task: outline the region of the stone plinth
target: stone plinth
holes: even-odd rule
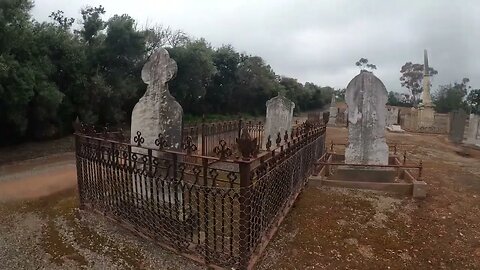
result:
[[[292,127],[293,115],[293,111],[295,107],[295,103],[294,103],[282,95],[280,95],[271,99],[266,102],[266,119],[263,139],[262,140],[262,149],[266,149],[266,146],[269,135],[273,146],[274,145],[279,132],[282,139],[283,139],[286,130],[290,136],[290,134]]]
[[[385,86],[373,73],[367,71],[363,71],[353,79],[348,85],[346,91],[346,102],[348,106],[348,146],[345,153],[346,159],[346,163],[388,165],[388,148],[385,137],[385,128],[386,112],[387,92]]]
[[[131,143],[136,145],[135,136],[139,130],[145,142],[141,145],[146,147],[159,148],[155,145],[155,141],[161,134],[166,142],[166,148],[180,150],[181,146],[182,122],[183,109],[168,90],[168,81],[174,77],[177,71],[177,66],[175,61],[169,57],[168,53],[165,49],[161,48],[153,54],[143,68],[141,76],[143,81],[148,85],[145,93],[135,106],[132,113],[131,134]]]
[[[418,128],[428,128],[434,126],[435,116],[435,112],[433,107],[429,106],[424,106],[426,107],[421,107],[418,111]]]

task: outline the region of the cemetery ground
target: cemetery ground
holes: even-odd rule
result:
[[[423,178],[429,184],[427,198],[423,200],[417,200],[375,192],[319,187],[309,183],[282,224],[257,265],[257,269],[480,269],[480,152],[473,152],[474,156],[466,157],[456,154],[457,148],[443,135],[387,133],[388,143],[406,144],[398,148],[407,150],[410,158],[417,161],[422,159],[424,166]],[[17,161],[0,167],[0,269],[79,269],[84,268],[105,269],[202,269],[203,267],[132,234],[99,215],[77,210],[76,178],[73,152],[61,153],[62,144],[57,142],[55,153],[45,151],[45,157],[27,161]],[[347,128],[329,128],[327,130],[327,141],[346,142]],[[8,149],[17,153],[28,150]],[[64,151],[70,151],[66,142]],[[44,151],[39,147],[35,152]]]

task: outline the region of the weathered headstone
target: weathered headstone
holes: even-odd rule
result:
[[[361,73],[352,79],[348,85],[346,91],[346,102],[348,106],[348,146],[345,152],[346,163],[388,165],[388,148],[385,137],[386,104],[387,100],[387,91],[384,85],[373,73],[366,71],[361,71]]]
[[[174,149],[180,149],[181,145],[182,125],[182,120],[183,110],[180,105],[170,93],[168,89],[168,83],[175,75],[177,71],[177,65],[175,61],[169,57],[168,51],[162,48],[153,53],[141,72],[142,80],[148,85],[145,93],[135,106],[132,113],[131,134],[131,143],[136,145],[135,138],[139,130],[144,140],[143,146],[150,147],[155,147],[155,141],[160,134],[166,141],[167,148]]]
[[[468,144],[474,145],[480,147],[480,115],[477,115],[471,114],[469,120],[468,130],[466,138],[465,143]]]
[[[399,108],[392,106],[388,106],[387,109],[386,124],[387,128],[388,126],[397,125],[399,122]]]
[[[286,130],[290,134],[292,126],[293,116],[293,111],[295,107],[295,103],[294,103],[282,95],[279,95],[271,99],[266,102],[266,120],[263,139],[262,144],[262,148],[266,150],[266,146],[269,135],[273,143],[276,139],[279,132],[282,139]]]
[[[332,93],[332,95],[331,102],[329,110],[330,114],[328,124],[330,126],[335,126],[336,123],[336,119],[338,111],[336,104],[336,97],[335,93]]]
[[[319,122],[320,122],[321,118],[320,117],[320,112],[310,112],[312,113],[308,113],[307,117],[307,121],[310,122],[314,123]]]
[[[465,128],[467,117],[466,113],[464,110],[460,109],[461,110],[457,110],[450,113],[450,126],[449,137],[452,142],[456,143],[460,143],[463,141],[464,137]]]

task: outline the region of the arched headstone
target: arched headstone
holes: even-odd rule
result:
[[[292,128],[293,115],[293,111],[295,107],[295,103],[294,103],[282,95],[279,95],[271,99],[266,102],[266,119],[264,131],[264,136],[262,142],[262,149],[266,149],[267,140],[270,135],[271,141],[275,141],[279,132],[282,139],[286,130],[289,135]]]
[[[348,106],[348,146],[345,152],[346,163],[388,165],[388,147],[386,143],[385,134],[387,91],[384,85],[373,73],[366,71],[361,71],[361,73],[352,79],[348,85],[346,91],[346,102]]]

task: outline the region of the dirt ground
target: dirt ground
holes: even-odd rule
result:
[[[427,198],[422,201],[375,192],[308,186],[286,218],[258,264],[257,269],[480,269],[480,156],[464,157],[455,153],[458,149],[447,141],[445,136],[433,135],[394,134],[388,133],[388,142],[407,144],[401,148],[407,150],[412,161],[417,162],[422,158],[424,166],[424,180],[429,184]],[[0,269],[203,269],[199,265],[133,235],[100,216],[77,210],[78,201],[75,188],[76,178],[73,153],[64,153],[12,164],[0,166]],[[345,128],[328,128],[326,141],[345,142],[347,133]]]

